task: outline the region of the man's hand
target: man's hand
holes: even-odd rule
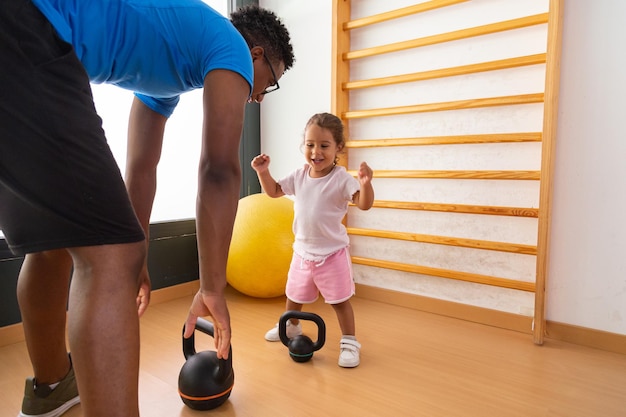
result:
[[[215,346],[217,353],[217,357],[221,359],[228,359],[230,347],[231,333],[229,313],[224,295],[210,294],[203,294],[198,290],[192,302],[187,320],[186,319],[184,337],[189,338],[193,334],[198,317],[203,316],[211,316],[214,328],[214,334]]]
[[[151,282],[146,265],[145,264],[140,273],[140,285],[136,301],[137,304],[138,314],[140,318],[145,312],[149,305],[151,292]]]

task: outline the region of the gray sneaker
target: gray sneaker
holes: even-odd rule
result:
[[[34,377],[26,378],[25,391],[22,406],[22,410],[17,417],[59,417],[72,407],[80,402],[73,367],[54,389],[50,389],[50,386],[45,384],[36,384]]]

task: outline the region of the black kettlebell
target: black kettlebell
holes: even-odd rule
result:
[[[313,352],[322,348],[325,342],[325,324],[321,317],[313,313],[302,312],[293,310],[289,310],[282,314],[279,320],[279,336],[282,343],[288,347],[290,356],[295,362],[308,362],[313,356]],[[315,344],[307,335],[299,335],[292,338],[288,338],[286,333],[287,321],[292,318],[303,320],[307,320],[315,322],[318,327],[318,336]]]
[[[185,404],[194,410],[210,410],[220,406],[227,400],[231,393],[234,383],[234,374],[232,366],[232,346],[230,349],[228,359],[218,359],[216,351],[205,351],[196,353],[194,333],[188,340],[183,337],[183,351],[186,361],[179,374],[178,384],[180,397]],[[202,318],[198,318],[195,329],[200,331],[212,337],[214,336],[214,328],[212,323]],[[183,325],[183,336],[185,329]]]

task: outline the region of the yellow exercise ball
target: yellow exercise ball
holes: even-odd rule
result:
[[[292,256],[292,248],[294,237],[292,229],[293,217],[293,201],[286,197],[272,198],[263,193],[250,195],[240,199],[236,216],[227,264],[227,282],[239,292],[253,297],[268,298],[284,295],[288,272]]]

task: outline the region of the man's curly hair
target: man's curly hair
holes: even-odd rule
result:
[[[231,13],[230,19],[232,23],[245,39],[250,48],[257,46],[263,47],[269,59],[277,59],[283,62],[285,67],[285,71],[291,68],[295,60],[288,30],[277,16],[272,12],[254,5],[250,5],[239,8],[236,12]]]

